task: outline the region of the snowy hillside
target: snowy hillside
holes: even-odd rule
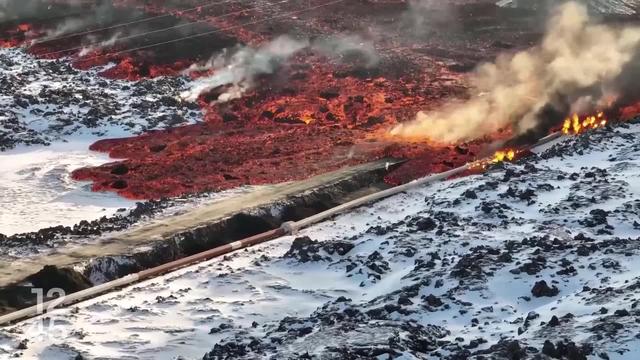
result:
[[[596,12],[607,14],[632,15],[637,14],[640,7],[640,1],[636,0],[577,0],[588,5],[590,9]],[[563,2],[558,0],[501,0],[496,3],[500,6],[518,7],[527,8],[535,8]]]
[[[70,180],[70,171],[86,166],[96,166],[113,160],[104,155],[88,151],[90,146],[96,139],[129,136],[148,130],[195,122],[201,117],[200,110],[174,99],[178,92],[186,86],[184,80],[179,78],[167,78],[134,82],[111,80],[98,76],[98,70],[82,71],[73,68],[64,60],[38,60],[21,49],[0,49],[0,162],[2,166],[0,173],[0,234],[8,235],[38,230],[44,227],[60,225],[72,225],[82,220],[90,220],[113,214],[120,208],[130,207],[134,204],[113,194],[92,193],[88,185]]]
[[[198,265],[48,315],[44,328],[52,331],[41,333],[38,318],[5,330],[0,337],[0,358],[20,354],[25,358],[69,359],[81,353],[84,357],[157,359],[188,358],[264,358],[283,359],[307,356],[320,359],[389,357],[447,359],[497,359],[530,358],[541,352],[553,358],[583,359],[588,355],[614,359],[637,359],[640,355],[639,325],[640,240],[640,123],[574,137],[518,164],[506,164],[484,175],[463,178],[415,190],[355,211],[268,244]]]

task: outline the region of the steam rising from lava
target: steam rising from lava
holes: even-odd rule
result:
[[[182,93],[181,97],[188,101],[195,101],[202,94],[222,85],[231,85],[231,88],[219,97],[218,101],[227,101],[241,96],[253,83],[254,78],[261,74],[271,74],[276,70],[279,64],[310,44],[306,41],[298,41],[285,36],[281,36],[272,41],[257,48],[242,47],[229,56],[226,52],[209,60],[206,64],[193,66],[186,72],[214,69],[215,71],[211,76],[199,79],[194,83],[191,89]]]
[[[260,75],[271,74],[275,71],[286,61],[301,50],[310,49],[329,57],[340,59],[356,53],[364,57],[367,66],[373,66],[379,61],[372,43],[363,40],[357,35],[314,40],[305,39],[299,40],[286,36],[280,36],[271,41],[256,48],[245,46],[230,52],[226,51],[219,55],[212,58],[205,64],[191,66],[186,72],[213,70],[213,74],[196,80],[190,90],[184,92],[180,95],[183,100],[194,101],[202,94],[221,86],[228,86],[225,92],[218,97],[217,102],[224,102],[240,97],[247,90],[253,86],[255,78]]]
[[[503,54],[493,63],[484,64],[478,67],[471,77],[470,99],[463,101],[451,101],[436,111],[418,113],[415,120],[398,126],[390,131],[395,135],[413,138],[424,138],[434,141],[447,143],[471,140],[493,133],[500,129],[510,128],[517,137],[543,129],[547,131],[571,112],[591,112],[604,107],[623,92],[621,74],[634,63],[633,59],[640,46],[640,27],[616,27],[593,23],[589,17],[586,7],[575,2],[569,2],[559,7],[549,23],[546,35],[540,45],[514,54]]]

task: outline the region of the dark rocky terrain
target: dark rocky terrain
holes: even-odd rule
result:
[[[263,245],[189,267],[0,330],[0,359],[13,357],[56,359],[104,358],[305,359],[640,359],[640,268],[637,261],[640,254],[640,122],[636,119],[571,137],[509,163],[491,165],[488,172],[409,191]],[[185,204],[198,207],[214,190],[300,179],[335,168],[396,154],[411,160],[385,179],[394,185],[463,164],[480,156],[495,139],[457,145],[393,144],[371,136],[454,97],[464,97],[464,75],[482,61],[535,44],[543,33],[545,12],[519,1],[453,0],[454,7],[416,8],[414,1],[345,2],[300,17],[287,13],[306,1],[284,2],[261,13],[243,10],[236,17],[221,20],[212,15],[228,9],[212,8],[184,20],[209,16],[212,27],[230,29],[226,35],[254,50],[290,28],[310,37],[367,30],[363,44],[374,43],[380,59],[374,67],[361,66],[362,58],[335,58],[305,50],[271,73],[257,78],[241,97],[217,102],[230,88],[224,85],[190,103],[176,97],[191,86],[179,73],[193,58],[153,78],[150,63],[139,59],[140,53],[114,56],[115,64],[90,63],[81,71],[70,65],[73,59],[39,60],[20,49],[0,49],[0,155],[10,170],[0,176],[6,207],[0,218],[29,222],[14,199],[44,199],[32,190],[48,186],[53,194],[70,192],[63,181],[77,185],[71,178],[94,181],[80,191],[105,190],[138,199],[155,199],[95,220],[8,236],[0,235],[2,257],[28,261],[32,254],[68,254],[83,261],[83,246],[107,234],[102,247],[118,243],[117,234],[151,217],[179,215]],[[149,238],[126,254],[102,256],[65,268],[49,266],[34,274],[24,273],[25,282],[0,289],[0,313],[34,303],[31,286],[72,292],[279,226],[283,221],[303,218],[337,204],[354,190],[349,184],[329,194],[305,194],[284,204],[272,205],[162,238]],[[18,167],[23,150],[38,158],[44,149],[79,139],[86,158],[91,141],[102,138],[90,147],[119,159],[111,163],[64,163],[48,171],[43,164]],[[612,23],[635,20],[634,0],[592,1],[590,8]],[[121,0],[120,4],[162,15],[187,4]],[[245,17],[289,15],[244,31]],[[15,192],[13,188],[39,176],[43,180]],[[51,201],[82,206],[61,196]],[[415,29],[415,20],[428,20],[425,28]],[[18,46],[12,39],[4,39],[3,46]],[[238,1],[237,7],[253,5],[251,1]],[[16,270],[5,260],[0,268]],[[176,53],[161,53],[175,61]]]
[[[198,107],[191,104],[178,101],[176,95],[180,88],[185,88],[186,79],[176,77],[167,77],[136,82],[102,79],[95,74],[101,70],[83,71],[75,69],[66,60],[36,61],[20,49],[0,49],[0,105],[0,151],[11,149],[20,144],[31,145],[47,145],[52,142],[85,136],[101,137],[143,133],[155,129],[161,129],[194,122],[202,116]]]
[[[63,335],[35,343],[27,330],[39,322],[35,319],[7,329],[0,347],[9,354],[81,354],[89,358],[110,346],[107,358],[118,358],[125,349],[135,349],[139,358],[182,356],[209,359],[246,358],[298,358],[339,359],[376,358],[511,359],[547,358],[570,359],[633,357],[638,353],[638,268],[640,221],[638,214],[640,190],[635,184],[640,172],[640,124],[631,122],[570,138],[515,163],[498,165],[485,174],[458,179],[405,193],[305,230],[300,234],[204,263],[49,315]],[[28,339],[26,349],[19,349],[22,340]],[[71,334],[82,333],[82,341]]]

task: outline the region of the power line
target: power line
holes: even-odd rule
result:
[[[194,25],[200,24],[204,24],[212,20],[218,19],[242,13],[246,11],[266,8],[288,2],[291,0],[281,0],[281,1],[261,6],[257,6],[232,12],[209,18],[207,20],[203,20],[181,24],[165,28],[150,31],[115,39],[111,44],[149,35]],[[40,56],[48,57],[77,50],[81,50],[94,45],[99,45],[104,42],[93,42],[81,46],[60,50],[55,51],[43,54]]]
[[[158,46],[174,43],[186,40],[209,35],[238,28],[244,27],[249,25],[253,25],[265,22],[275,19],[287,17],[333,5],[344,1],[346,0],[333,0],[333,1],[299,10],[285,13],[271,17],[267,19],[258,20],[225,28],[187,36],[175,39],[157,43],[119,51],[113,53],[98,55],[89,58],[79,59],[79,61],[87,61],[107,56],[119,55],[130,52],[152,48]]]
[[[226,0],[210,3],[204,3],[194,7],[182,10],[178,10],[172,13],[154,16],[140,19],[96,29],[68,34],[64,34],[58,37],[50,38],[35,42],[34,45],[70,38],[113,29],[146,22],[162,18],[174,16],[177,14],[195,11],[200,9],[223,4],[240,2],[240,0]]]

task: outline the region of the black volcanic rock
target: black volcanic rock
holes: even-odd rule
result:
[[[430,294],[424,298],[424,300],[429,306],[436,307],[442,306],[444,304],[440,298],[432,294]]]
[[[129,171],[128,167],[124,164],[116,164],[111,170],[111,174],[118,175],[124,175],[128,173]]]
[[[431,218],[420,218],[415,224],[417,230],[422,231],[430,231],[436,228],[437,227],[437,223]]]
[[[313,240],[306,236],[302,237],[299,237],[294,240],[289,250],[283,256],[287,258],[294,258],[301,262],[331,260],[329,256],[321,254],[321,251],[329,255],[337,254],[341,256],[346,254],[354,248],[353,243],[342,241],[338,241],[320,242]]]
[[[464,192],[463,192],[462,196],[468,199],[477,199],[478,197],[475,191],[469,189]]]
[[[535,297],[551,297],[555,296],[559,294],[559,289],[555,285],[549,286],[546,281],[543,280],[536,282],[531,291],[532,295]]]
[[[27,278],[34,286],[36,288],[43,288],[45,295],[51,288],[60,288],[68,294],[89,288],[93,285],[90,280],[80,273],[68,268],[61,268],[51,265],[47,265],[43,269]]]
[[[320,91],[319,96],[320,97],[326,99],[331,99],[336,98],[340,96],[339,90],[334,88],[330,88]]]
[[[559,341],[555,344],[548,340],[545,340],[541,353],[555,359],[580,360],[587,360],[587,356],[592,354],[593,350],[592,346],[588,344],[577,345],[576,343],[569,341]]]
[[[488,355],[492,359],[501,359],[518,360],[525,359],[527,356],[526,350],[520,345],[519,341],[515,340],[503,340],[498,343],[492,346],[488,349],[475,352],[473,355]]]

